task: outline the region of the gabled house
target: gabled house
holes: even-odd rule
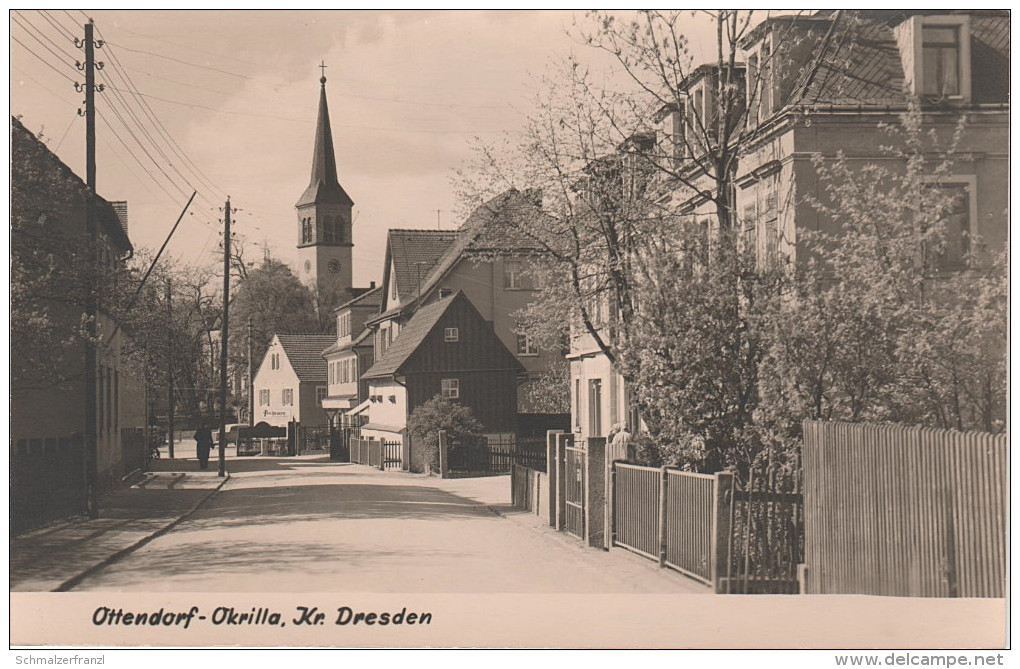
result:
[[[367,382],[370,403],[368,409],[369,421],[361,430],[362,436],[398,440],[405,431],[409,415],[418,406],[439,394],[470,408],[487,433],[517,432],[517,380],[526,370],[494,332],[491,325],[474,306],[462,290],[419,308],[386,352],[362,377]]]
[[[510,190],[477,207],[457,231],[424,231],[392,230],[388,241],[383,286],[381,313],[367,323],[375,332],[376,358],[380,360],[418,309],[462,291],[506,348],[511,351],[526,371],[515,405],[523,413],[542,413],[542,407],[529,406],[525,398],[525,385],[545,372],[561,355],[561,351],[540,351],[519,329],[515,314],[535,299],[539,287],[533,267],[543,259],[542,248],[522,234],[510,232],[501,222],[504,217],[524,218],[546,216],[541,210],[540,192]]]
[[[899,159],[883,149],[891,140],[879,125],[895,123],[913,100],[920,102],[925,129],[947,141],[965,114],[966,128],[954,159],[954,172],[941,182],[958,193],[951,223],[956,227],[942,257],[944,271],[966,270],[968,253],[974,263],[1005,247],[1008,231],[1009,55],[1009,12],[996,10],[871,10],[855,12],[824,10],[810,16],[774,16],[762,22],[743,40],[737,73],[744,87],[744,102],[740,109],[743,146],[735,182],[734,222],[741,235],[741,247],[761,265],[804,262],[806,250],[797,241],[803,230],[834,231],[832,222],[807,200],[822,189],[813,157],[845,155],[852,166]],[[692,71],[676,104],[665,105],[653,119],[656,140],[650,149],[643,135],[621,147],[620,165],[629,150],[650,150],[700,189],[678,189],[663,204],[709,235],[717,233],[715,204],[703,194],[715,185],[705,177],[693,128],[712,127],[716,108],[712,100],[717,67],[708,64]],[[589,335],[575,327],[569,356],[573,430],[582,438],[606,435],[612,423],[627,422],[634,431],[641,422],[630,401],[623,379]],[[600,336],[611,336],[614,314],[604,305],[594,311],[605,316]]]
[[[371,331],[365,327],[366,320],[378,313],[381,300],[381,289],[373,283],[369,289],[355,289],[364,291],[361,295],[337,307],[334,311],[337,332],[336,341],[321,353],[326,362],[327,380],[327,395],[322,404],[325,409],[334,409],[345,415],[367,399],[367,382],[360,379],[360,375],[374,363],[374,351]]]
[[[293,421],[300,423],[304,426],[326,426],[328,421],[322,403],[327,394],[326,367],[323,363],[322,351],[335,340],[332,335],[309,334],[275,334],[254,377],[255,423],[264,422],[274,426],[284,426]]]

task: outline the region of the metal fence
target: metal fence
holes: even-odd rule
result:
[[[661,469],[618,463],[615,467],[613,510],[615,524],[614,543],[655,560],[659,560],[659,528],[661,480]]]
[[[1008,435],[889,425],[804,421],[804,510],[806,537],[807,592],[815,593],[847,593],[931,597],[1005,597],[1008,474]]]
[[[535,469],[545,470],[547,466],[547,451],[545,437],[521,437],[512,433],[483,435],[473,438],[451,439],[448,454],[449,467],[451,471],[466,472],[509,473],[515,463]]]
[[[713,548],[713,507],[715,499],[714,486],[715,476],[672,470],[667,470],[664,484],[666,489],[664,515],[665,554],[664,559],[666,565],[704,582],[711,584],[713,576],[712,570]]]
[[[586,507],[585,482],[587,475],[587,454],[584,448],[569,445],[565,450],[564,472],[565,476],[565,529],[569,533],[582,540],[586,538]]]
[[[298,454],[318,451],[329,452],[330,448],[330,428],[327,426],[317,426],[313,427],[299,427],[297,431],[297,450]]]

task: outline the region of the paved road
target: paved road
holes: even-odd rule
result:
[[[82,582],[75,590],[206,592],[410,592],[493,593],[546,592],[597,593],[705,593],[705,588],[675,573],[662,571],[647,561],[618,549],[608,553],[580,547],[576,542],[525,517],[507,519],[494,514],[488,507],[509,502],[508,478],[443,480],[399,473],[384,473],[357,465],[334,464],[315,459],[269,459],[231,460],[231,479],[208,503],[174,530]]]

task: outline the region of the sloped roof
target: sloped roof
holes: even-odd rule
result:
[[[359,306],[374,306],[378,307],[381,303],[382,296],[381,289],[381,285],[369,288],[351,288],[347,290],[357,295],[353,298],[341,304],[333,309],[334,313],[348,307]]]
[[[33,133],[24,126],[18,118],[11,116],[12,138],[10,148],[12,155],[11,178],[17,180],[20,166],[17,155],[25,145],[15,140],[14,134],[20,135],[43,156],[70,182],[79,190],[83,198],[88,192],[88,187],[84,180],[80,177],[55,154]],[[127,252],[134,249],[119,216],[110,202],[101,197],[97,196],[94,202],[99,228],[114,242]]]
[[[290,364],[301,381],[318,382],[325,382],[327,378],[326,366],[322,358],[322,351],[336,340],[334,336],[326,334],[276,334],[278,339]]]
[[[325,357],[326,356],[338,352],[352,349],[364,343],[369,338],[372,333],[370,329],[365,329],[355,338],[348,342],[339,345],[335,340],[328,348],[321,352],[321,356]]]
[[[414,352],[432,330],[449,307],[462,292],[458,292],[452,296],[440,300],[418,310],[410,320],[402,329],[382,358],[376,361],[373,365],[361,378],[378,378],[395,374]]]
[[[536,189],[521,191],[510,189],[477,207],[459,229],[456,240],[450,245],[423,282],[420,294],[425,297],[435,288],[463,256],[471,254],[527,252],[542,253],[542,246],[520,230],[521,221],[537,220],[549,216],[541,210],[541,191]],[[513,225],[507,225],[508,219],[516,219]]]
[[[455,241],[459,233],[455,231],[391,229],[388,234],[387,251],[387,271],[391,263],[396,275],[398,295],[401,303],[406,303],[417,297],[419,279],[423,282],[435,265]],[[384,283],[389,289],[390,276],[385,276]]]

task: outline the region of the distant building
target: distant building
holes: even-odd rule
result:
[[[275,334],[254,377],[255,423],[264,422],[274,426],[284,426],[293,420],[305,426],[323,426],[328,424],[327,416],[321,405],[327,394],[326,366],[323,362],[322,352],[334,339],[332,335],[310,334]]]
[[[348,414],[367,399],[368,382],[361,379],[361,374],[374,364],[374,351],[370,330],[365,327],[365,321],[378,313],[381,300],[381,288],[375,286],[373,281],[372,287],[348,302],[340,305],[334,311],[337,332],[336,341],[321,354],[326,361],[327,383],[327,396],[323,403],[324,408],[337,410],[340,414]]]
[[[539,350],[520,329],[516,314],[536,298],[539,287],[534,267],[543,261],[542,249],[524,235],[511,233],[505,217],[516,217],[522,220],[542,216],[539,192],[510,190],[477,207],[457,231],[389,230],[383,276],[381,313],[367,323],[373,328],[376,360],[380,360],[397,341],[403,328],[420,308],[462,291],[507,349],[513,353],[527,373],[522,377],[516,402],[518,410],[525,413],[542,412],[542,407],[529,406],[526,397],[526,384],[543,374],[562,352]]]
[[[458,291],[419,309],[403,328],[400,335],[362,378],[368,381],[369,422],[362,427],[362,436],[399,440],[406,429],[408,417],[415,408],[436,396],[440,395],[469,408],[488,433],[515,433],[517,428],[516,401],[518,378],[526,372],[524,368],[462,291]]]

